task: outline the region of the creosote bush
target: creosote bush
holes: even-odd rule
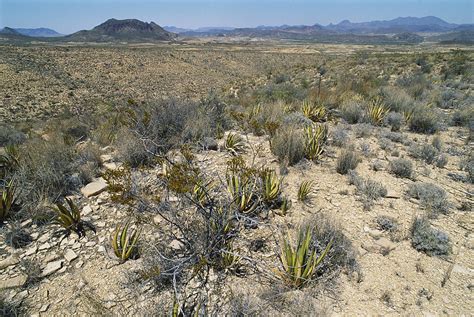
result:
[[[348,174],[349,178],[349,183],[356,186],[357,194],[361,196],[361,199],[364,205],[364,209],[370,210],[373,205],[374,201],[378,200],[378,199],[387,195],[387,190],[383,184],[369,179],[365,179],[359,176],[355,171],[351,170]]]
[[[425,107],[419,107],[414,110],[412,115],[409,121],[409,127],[410,131],[420,133],[431,134],[436,133],[439,129],[440,116],[435,110]]]
[[[418,251],[423,252],[431,256],[444,256],[448,255],[451,251],[450,241],[447,234],[439,230],[432,227],[429,222],[427,218],[419,217],[421,218],[416,218],[412,226],[412,246]]]

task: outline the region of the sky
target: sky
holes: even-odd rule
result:
[[[82,29],[90,29],[110,18],[124,19],[134,18],[149,22],[153,21],[162,26],[176,26],[186,28],[194,28],[208,26],[252,27],[260,25],[302,25],[337,23],[346,19],[355,22],[378,20],[387,20],[402,16],[420,17],[425,16],[436,16],[452,23],[474,23],[474,0],[279,0],[115,0],[0,0],[0,26],[33,28],[40,27],[48,27],[66,35]]]

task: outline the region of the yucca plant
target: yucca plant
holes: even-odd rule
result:
[[[315,247],[311,245],[312,235],[309,225],[306,229],[300,229],[296,246],[293,248],[288,238],[283,241],[280,257],[281,263],[282,261],[283,270],[278,272],[280,277],[290,286],[296,288],[300,288],[310,281],[316,272],[319,264],[323,261],[332,245],[332,241],[327,245],[325,249],[321,254],[317,255]]]
[[[264,188],[263,195],[263,199],[266,203],[270,203],[277,199],[279,196],[281,192],[281,178],[280,178],[276,175],[275,171],[269,170],[265,170],[262,174],[263,190]]]
[[[240,152],[244,151],[245,147],[245,144],[243,138],[239,135],[231,133],[229,133],[226,138],[224,146],[225,146],[225,149],[235,155],[236,155]]]
[[[313,182],[311,181],[303,181],[300,185],[299,189],[298,190],[298,200],[302,202],[306,202],[309,198],[310,193],[311,194],[313,186]]]
[[[115,254],[121,262],[124,262],[136,255],[138,250],[138,242],[140,235],[140,230],[138,229],[133,230],[130,234],[129,230],[130,226],[130,222],[127,222],[124,226],[117,226],[117,227],[112,237],[112,246]]]
[[[226,175],[227,182],[227,186],[229,193],[230,193],[234,203],[237,205],[239,211],[243,213],[250,213],[254,211],[257,207],[258,201],[257,197],[255,193],[255,183],[249,180],[243,180],[243,177],[234,173],[230,173]]]
[[[369,119],[374,125],[378,125],[378,126],[382,124],[386,115],[388,114],[389,110],[389,108],[385,107],[381,98],[375,98],[368,106],[367,111],[367,115]]]
[[[326,125],[319,125],[315,127],[311,126],[306,127],[304,131],[305,139],[305,155],[308,159],[312,160],[316,160],[320,158],[324,151],[324,144],[326,143],[328,134],[328,129]]]
[[[248,114],[248,117],[249,121],[250,121],[260,114],[262,109],[261,105],[260,104],[256,104],[258,105],[253,106],[250,110]]]
[[[16,196],[16,188],[13,182],[13,180],[11,180],[6,184],[5,184],[2,190],[0,198],[0,223],[2,223],[15,208],[18,207]]]

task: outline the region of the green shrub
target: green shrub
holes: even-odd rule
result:
[[[392,160],[390,163],[390,172],[397,176],[398,177],[406,178],[410,178],[412,177],[413,169],[413,165],[411,161],[407,159],[403,158],[399,158],[399,159]]]
[[[438,151],[435,147],[430,144],[424,144],[420,146],[413,144],[413,145],[409,147],[408,151],[411,156],[415,158],[420,159],[424,161],[428,164],[430,164],[434,163],[436,158],[438,155]]]
[[[295,128],[290,126],[290,127],[281,128],[276,131],[275,136],[271,140],[271,152],[279,158],[280,162],[284,162],[286,161],[289,165],[293,165],[297,163],[304,157],[305,153],[305,147],[303,135],[301,131]]]
[[[337,160],[336,165],[336,171],[340,174],[347,174],[350,170],[354,170],[357,166],[360,161],[359,157],[356,152],[352,149],[348,149],[346,150],[342,150]]]
[[[431,256],[442,256],[447,255],[451,252],[451,248],[449,238],[447,234],[439,230],[432,228],[427,218],[416,218],[412,226],[412,246],[418,251],[423,252]]]

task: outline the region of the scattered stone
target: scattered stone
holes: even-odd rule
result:
[[[81,247],[81,243],[77,242],[76,242],[71,248],[75,250],[80,248]]]
[[[28,295],[28,290],[23,290],[25,291],[22,291],[18,293],[14,296],[15,299],[19,301],[23,301]]]
[[[26,282],[28,277],[27,276],[26,274],[21,274],[21,275],[8,279],[4,280],[0,280],[0,290],[10,289],[11,288],[15,288],[23,286]]]
[[[364,229],[364,231],[368,233],[372,238],[377,239],[381,238],[384,232],[376,229],[372,229],[367,226],[365,226]]]
[[[7,267],[15,265],[19,263],[19,259],[17,255],[15,254],[16,255],[11,255],[11,256],[2,261],[0,261],[0,270],[7,268]]]
[[[108,154],[104,154],[100,156],[100,158],[103,163],[107,163],[112,161],[113,159],[112,155]]]
[[[84,262],[81,260],[77,262],[75,266],[75,268],[81,268],[83,266]]]
[[[85,197],[89,197],[97,195],[101,193],[105,190],[107,189],[107,185],[106,181],[102,178],[101,177],[83,187],[81,190],[81,192]]]
[[[385,194],[385,198],[398,199],[400,199],[400,195],[397,193],[390,190],[388,190],[386,196]]]
[[[28,226],[32,223],[32,219],[28,219],[26,220],[21,223],[21,227],[23,227],[23,228]]]
[[[78,256],[73,250],[69,249],[65,251],[64,256],[64,257],[69,263],[75,260]]]
[[[95,241],[90,241],[86,243],[85,246],[88,247],[93,247],[97,244],[96,243]]]
[[[98,247],[98,252],[102,253],[106,251],[105,247],[101,245],[101,246]]]
[[[62,268],[63,260],[58,260],[60,261],[49,262],[42,272],[42,277],[45,277],[50,275]]]
[[[43,244],[39,246],[38,250],[40,251],[45,250],[51,248],[51,244],[47,242],[43,243]]]
[[[383,254],[385,254],[391,251],[396,248],[396,244],[390,241],[389,239],[385,238],[381,238],[375,241],[376,246],[377,245],[381,248],[379,252]]]
[[[106,226],[106,223],[104,221],[100,221],[96,223],[96,227],[102,228]]]
[[[111,170],[116,170],[121,166],[119,165],[118,164],[114,162],[109,162],[111,163],[104,163],[103,165],[106,169]]]
[[[158,224],[157,225],[161,223],[162,219],[162,217],[158,215],[157,215],[153,217],[153,220],[154,224]]]
[[[60,255],[55,252],[49,254],[45,257],[44,262],[46,262],[46,263],[54,261],[60,258]]]
[[[90,205],[85,205],[82,210],[81,216],[82,214],[82,216],[86,216],[88,215],[93,211]]]
[[[38,237],[38,242],[43,243],[49,240],[50,238],[49,234],[43,234],[39,239]]]
[[[169,247],[174,250],[180,250],[183,246],[183,244],[179,241],[175,239],[169,243],[168,247]]]
[[[50,305],[51,304],[45,304],[43,305],[42,305],[39,311],[43,313],[47,311]]]

